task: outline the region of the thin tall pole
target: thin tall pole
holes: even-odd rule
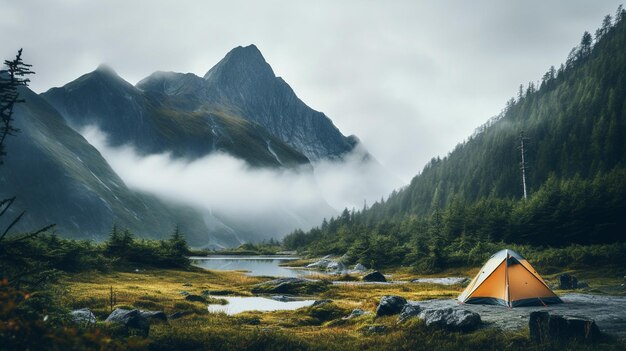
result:
[[[527,199],[526,177],[525,170],[525,162],[524,141],[524,134],[523,130],[520,134],[520,139],[521,159],[522,180],[523,188],[523,195],[524,199]]]

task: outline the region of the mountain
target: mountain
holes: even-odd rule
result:
[[[626,212],[626,20],[623,11],[614,24],[606,23],[597,31],[595,43],[588,32],[559,69],[551,67],[538,84],[531,83],[506,105],[502,112],[477,129],[476,133],[443,158],[433,158],[407,187],[391,194],[387,199],[354,214],[348,212],[306,233],[298,231],[287,237],[284,242],[291,248],[304,248],[318,252],[349,252],[365,262],[376,261],[373,252],[386,253],[400,264],[411,264],[402,257],[416,261],[417,256],[435,262],[440,261],[442,250],[453,247],[465,252],[491,242],[560,246],[576,243],[583,244],[625,242]],[[525,147],[525,167],[528,198],[524,199],[520,165],[522,140]]]
[[[143,91],[158,93],[188,101],[186,105],[191,111],[204,108],[227,112],[258,124],[265,128],[268,132],[300,152],[313,161],[324,159],[338,159],[355,148],[359,140],[354,136],[344,137],[325,114],[312,109],[299,99],[289,85],[282,78],[278,78],[255,45],[234,48],[201,78],[192,74],[185,74],[170,72],[157,72],[140,81],[136,86]]]
[[[103,240],[114,224],[130,229],[138,236],[148,238],[164,238],[171,235],[176,225],[180,225],[181,230],[186,233],[191,245],[231,245],[238,244],[227,230],[209,230],[206,223],[212,219],[190,208],[163,203],[154,197],[129,190],[96,149],[87,142],[83,137],[68,126],[62,116],[42,98],[27,88],[22,88],[19,92],[25,103],[17,104],[14,112],[15,126],[21,130],[17,135],[7,139],[7,156],[4,163],[0,168],[0,198],[17,197],[8,217],[12,218],[24,209],[26,213],[15,229],[19,231],[33,230],[55,222],[57,232],[66,237]]]
[[[71,126],[77,130],[94,125],[106,133],[112,146],[131,144],[144,154],[170,152],[176,157],[184,157],[190,159],[201,157],[216,151],[222,151],[244,160],[253,166],[284,167],[295,167],[308,164],[307,158],[267,132],[263,127],[225,111],[201,109],[190,110],[184,106],[190,103],[179,97],[169,97],[163,94],[141,91],[122,79],[111,69],[105,66],[101,66],[94,71],[84,75],[60,88],[53,88],[41,95],[47,101],[58,110]]]

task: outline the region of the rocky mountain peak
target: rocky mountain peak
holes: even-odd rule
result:
[[[261,53],[255,45],[250,45],[245,47],[239,46],[227,53],[226,56],[205,74],[204,79],[211,84],[239,86],[271,81],[275,78],[274,72]]]

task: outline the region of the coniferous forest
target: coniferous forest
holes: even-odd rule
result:
[[[521,85],[517,95],[507,102],[505,108],[446,156],[433,158],[408,186],[362,210],[347,209],[340,215],[307,232],[295,231],[284,239],[285,247],[321,253],[351,253],[351,259],[380,265],[417,262],[427,257],[438,266],[446,266],[438,257],[455,252],[467,252],[473,248],[495,243],[558,247],[580,244],[610,244],[625,241],[626,214],[626,49],[626,23],[621,6],[614,17],[607,15],[594,36],[587,32],[583,34],[580,44],[572,49],[566,61],[557,68],[551,66],[539,81]],[[522,140],[524,149],[527,195],[525,199],[522,178]]]

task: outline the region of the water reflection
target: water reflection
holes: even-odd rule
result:
[[[282,263],[297,259],[297,257],[289,256],[224,256],[196,257],[192,257],[192,263],[199,267],[212,270],[246,270],[248,275],[253,276],[291,277],[298,277],[315,273],[309,270],[298,269],[294,269],[278,266]]]
[[[299,308],[311,306],[316,300],[304,300],[284,302],[262,297],[232,297],[216,296],[216,298],[225,299],[229,302],[225,305],[208,305],[208,312],[222,312],[231,315],[247,311],[266,311],[289,310],[294,310]]]

